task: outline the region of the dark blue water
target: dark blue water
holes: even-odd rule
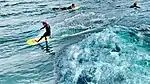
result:
[[[150,84],[150,17],[150,0],[140,0],[139,3],[140,9],[133,8],[132,10],[129,6],[134,2],[130,0],[70,0],[66,1],[66,0],[55,1],[49,0],[0,0],[0,67],[0,84]],[[42,32],[39,32],[39,30],[42,26],[41,21],[47,21],[51,25],[52,33],[53,40],[48,43],[51,52],[45,52],[45,43],[41,43],[41,45],[31,46],[26,43],[27,40],[42,35]],[[61,7],[68,6],[73,3],[74,3],[81,7],[79,8],[81,9],[74,11],[69,10],[65,11],[53,11],[52,8],[55,7]]]

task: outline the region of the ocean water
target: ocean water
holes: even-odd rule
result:
[[[133,2],[133,0],[0,0],[0,67],[0,84],[150,84],[150,0],[139,0],[140,9],[132,8],[128,8]],[[51,26],[53,40],[48,42],[50,52],[45,52],[45,43],[41,43],[41,45],[31,46],[26,43],[27,40],[41,35],[45,31],[38,31],[42,26],[41,21],[47,21]],[[73,11],[69,10],[65,11],[55,11],[51,9],[54,7],[63,7],[71,5],[73,3],[81,7],[79,8],[81,9]]]

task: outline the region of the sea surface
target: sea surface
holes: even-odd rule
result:
[[[134,0],[0,0],[0,84],[150,84],[150,0],[138,0],[138,5],[142,8],[128,8],[132,4]],[[44,30],[40,31],[39,30],[42,26],[42,21],[46,21],[50,24],[52,33],[52,39],[48,43],[49,48],[49,52],[45,52],[45,41],[39,45],[31,46],[26,43],[27,40],[32,38],[39,37],[43,34]],[[76,10],[56,11],[52,10],[53,7],[66,7],[71,5],[72,3],[77,4],[75,5],[80,6],[80,10]]]

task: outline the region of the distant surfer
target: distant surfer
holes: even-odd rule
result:
[[[51,37],[51,30],[50,26],[47,22],[43,21],[43,23],[42,21],[43,27],[39,29],[41,30],[45,28],[46,30],[46,32],[42,35],[44,36],[40,36],[42,37],[38,40],[34,40],[37,42],[38,42],[44,37],[45,37],[46,43],[46,48],[48,51],[48,44],[46,36],[47,38],[47,36]]]
[[[141,7],[137,6],[137,1],[133,3],[134,4],[129,7],[131,8],[139,8]]]
[[[54,10],[66,10],[75,8],[76,6],[77,5],[73,4],[72,5],[68,7],[56,8],[51,8]]]

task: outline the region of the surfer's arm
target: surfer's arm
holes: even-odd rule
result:
[[[41,29],[40,27],[40,30],[44,29],[45,27],[44,25]]]
[[[139,8],[141,7],[137,6],[135,7]]]

